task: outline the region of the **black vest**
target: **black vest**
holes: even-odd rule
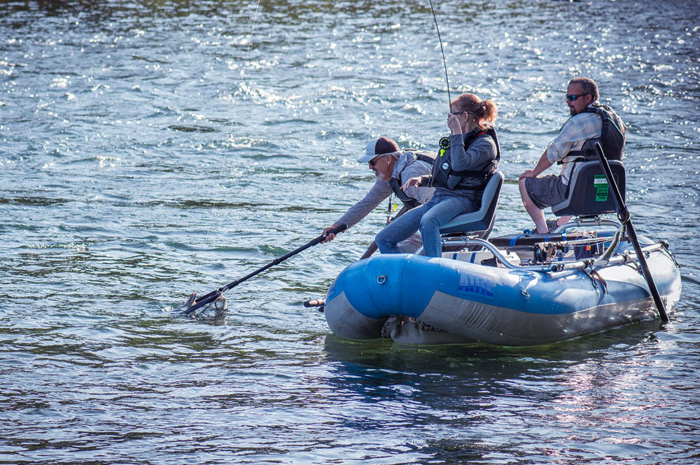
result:
[[[618,124],[618,120],[615,113],[609,106],[603,105],[597,105],[592,108],[588,106],[583,112],[598,114],[602,119],[602,124],[601,135],[599,139],[588,139],[581,150],[569,152],[567,157],[574,157],[573,161],[592,160],[598,160],[595,149],[595,143],[600,141],[605,157],[609,160],[622,160],[623,156],[625,141],[625,136]]]
[[[409,209],[411,209],[421,205],[417,200],[413,198],[408,196],[401,188],[401,183],[399,179],[392,177],[390,183],[393,192],[400,201]],[[432,165],[435,159],[428,154],[420,153],[415,153],[416,160],[411,163],[422,161]]]
[[[482,170],[472,170],[456,171],[452,169],[450,156],[447,154],[450,147],[450,139],[445,137],[440,140],[440,150],[437,158],[433,166],[432,175],[432,186],[439,187],[445,187],[449,189],[467,189],[471,190],[484,188],[491,176],[496,170],[501,154],[497,134],[493,127],[480,131],[471,131],[464,139],[464,148],[466,152],[475,140],[485,134],[491,137],[496,145],[497,155],[495,159]],[[472,178],[478,180],[479,187],[459,187],[460,182],[466,178]]]

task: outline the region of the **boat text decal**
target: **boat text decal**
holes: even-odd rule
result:
[[[462,272],[460,274],[460,281],[458,291],[464,293],[482,296],[489,298],[494,298],[494,292],[495,282],[493,278],[488,276],[474,273]]]

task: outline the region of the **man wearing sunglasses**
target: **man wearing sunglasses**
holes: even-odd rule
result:
[[[355,225],[365,217],[385,199],[393,193],[401,200],[408,209],[414,208],[430,200],[434,191],[434,187],[421,187],[415,186],[404,191],[399,188],[411,178],[430,174],[432,169],[432,162],[435,157],[434,153],[411,151],[402,152],[395,141],[389,138],[382,137],[369,143],[363,156],[357,160],[361,163],[368,163],[369,169],[373,171],[377,179],[368,193],[331,226],[324,228],[323,234],[326,238],[323,242],[329,242],[335,238],[335,234],[328,234],[328,231],[344,223],[349,228]],[[399,245],[405,253],[412,253],[421,246],[420,236],[416,236]]]
[[[543,210],[559,203],[566,198],[571,171],[585,142],[590,139],[600,138],[603,125],[602,117],[596,113],[596,109],[602,106],[598,103],[599,95],[597,85],[592,79],[581,77],[570,80],[567,89],[566,100],[571,116],[563,125],[558,136],[550,142],[534,168],[523,172],[519,178],[519,188],[524,207],[535,223],[537,233],[544,234],[551,232],[568,221],[569,217],[554,218],[546,220]],[[609,107],[604,107],[623,135],[619,154],[605,154],[621,159],[624,145],[625,125]],[[540,175],[555,163],[562,165],[560,175]]]

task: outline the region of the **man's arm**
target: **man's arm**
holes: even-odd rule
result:
[[[334,234],[327,234],[330,230],[342,224],[346,225],[348,229],[358,223],[386,198],[391,194],[391,185],[387,182],[378,178],[373,186],[364,198],[351,207],[343,216],[330,226],[324,228],[322,233],[325,238],[323,242],[330,242],[337,236]]]
[[[391,194],[391,187],[388,181],[377,179],[375,183],[365,197],[349,209],[335,224],[346,224],[349,228],[355,225],[365,217],[385,199]]]
[[[536,177],[540,174],[547,170],[547,169],[553,165],[553,162],[550,161],[547,156],[547,150],[545,150],[538,161],[534,169],[527,170],[520,175],[519,179],[530,177]]]

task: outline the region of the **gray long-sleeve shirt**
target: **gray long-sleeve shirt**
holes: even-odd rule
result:
[[[450,163],[453,171],[483,171],[496,160],[498,151],[494,140],[486,134],[477,137],[465,152],[464,141],[469,134],[450,135],[450,147],[444,156],[450,156]],[[483,193],[481,180],[471,177],[464,177],[454,190],[444,187],[436,187],[436,193],[457,196],[466,196],[479,207]],[[427,185],[433,174],[423,179],[422,184]],[[472,132],[480,131],[482,129],[476,129]],[[439,156],[435,163],[439,163]]]
[[[335,222],[338,224],[345,224],[349,228],[355,225],[365,217],[385,199],[393,192],[389,181],[378,178],[375,183],[365,197],[349,209],[340,219]],[[431,171],[432,167],[429,163],[416,159],[415,152],[409,151],[401,154],[394,167],[392,174],[392,178],[398,179],[402,185],[413,177],[418,177],[429,174]],[[428,201],[432,196],[435,189],[426,185],[421,187],[413,186],[405,191],[407,195],[422,204]]]

